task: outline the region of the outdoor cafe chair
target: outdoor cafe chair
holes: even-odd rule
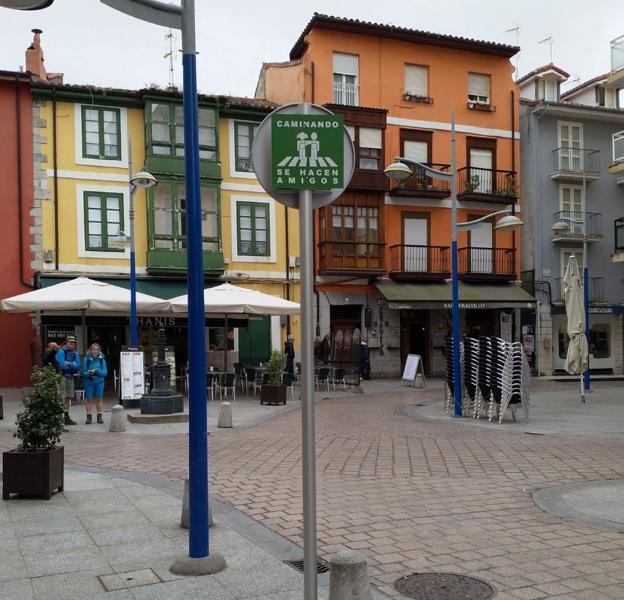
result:
[[[223,401],[224,391],[226,400],[228,396],[228,389],[232,394],[232,400],[236,400],[235,373],[223,373],[221,378],[217,385],[217,390],[219,394],[221,402]]]
[[[268,383],[268,374],[262,371],[258,370],[257,369],[253,383],[253,397],[255,400],[258,390],[261,390],[263,384]]]
[[[318,373],[315,378],[315,382],[317,391],[320,391],[320,385],[324,383],[327,387],[328,392],[329,390],[329,383],[330,367],[321,367],[318,371]]]
[[[295,378],[294,374],[286,372],[282,376],[283,384],[290,390],[291,394],[291,398],[294,402],[295,397],[294,392],[294,382]]]
[[[219,377],[218,373],[213,371],[209,371],[206,375],[207,379],[207,393],[210,399],[213,400],[215,399],[215,393]]]
[[[328,383],[332,383],[334,391],[336,390],[336,383],[339,387],[342,386],[342,389],[346,389],[346,385],[345,376],[346,370],[343,368],[335,368],[332,375],[328,380]]]

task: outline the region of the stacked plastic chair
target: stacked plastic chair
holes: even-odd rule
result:
[[[492,363],[491,383],[492,389],[492,396],[488,411],[488,417],[490,421],[494,418],[494,412],[496,409],[498,418],[501,413],[500,409],[503,395],[503,378],[504,368],[511,345],[500,338],[494,337],[492,340],[492,354],[493,358]]]
[[[504,365],[502,382],[503,386],[503,390],[499,412],[499,424],[502,420],[507,408],[511,409],[513,421],[516,420],[515,408],[519,405],[523,408],[525,422],[528,422],[530,392],[529,388],[530,376],[530,369],[522,345],[518,342],[509,345],[509,351]]]
[[[478,341],[479,345],[479,358],[477,391],[473,411],[473,418],[479,418],[485,403],[491,403],[492,388],[491,383],[493,358],[492,345],[492,338],[481,336]]]
[[[479,361],[479,340],[467,336],[463,341],[463,380],[464,384],[463,403],[463,408],[465,413],[469,413],[470,409],[474,411],[474,407],[477,399],[478,389]]]

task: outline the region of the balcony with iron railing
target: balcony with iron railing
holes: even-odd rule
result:
[[[590,303],[606,303],[605,286],[605,282],[604,277],[589,277],[589,299]],[[556,291],[555,302],[560,303],[566,302],[565,301],[563,277],[556,278]]]
[[[467,281],[510,281],[515,280],[516,276],[515,263],[515,250],[510,248],[463,247],[458,250],[458,274],[460,279]]]
[[[620,185],[624,185],[624,130],[612,134],[612,163],[608,166],[609,173],[616,175],[616,183]]]
[[[600,178],[600,151],[591,149],[567,147],[559,147],[552,151],[553,161],[552,171],[550,176],[553,180],[582,182],[584,178],[586,182],[594,181]]]
[[[341,82],[334,82],[333,87],[333,97],[332,102],[336,104],[350,106],[358,106],[358,85],[356,84]]]
[[[450,181],[441,179],[428,177],[423,168],[416,165],[410,165],[412,169],[413,175],[406,179],[400,182],[398,186],[390,190],[390,195],[394,196],[430,198],[437,198],[442,199],[450,196]],[[450,173],[450,165],[441,163],[422,163],[426,166],[441,172]]]
[[[553,224],[561,221],[568,225],[568,229],[560,231],[558,230],[552,231],[552,242],[583,242],[583,228],[582,221],[586,218],[586,237],[588,242],[600,241],[604,238],[601,225],[601,213],[589,212],[586,213],[574,211],[558,211],[553,214]]]
[[[471,200],[483,202],[508,203],[514,203],[518,196],[516,171],[500,170],[472,167],[463,167],[458,170],[458,197],[462,200]]]
[[[374,276],[386,273],[384,257],[386,244],[382,242],[348,241],[322,241],[318,243],[319,253],[319,267],[318,274],[323,275],[333,275]]]
[[[448,279],[451,275],[451,267],[450,248],[446,246],[414,245],[394,245],[390,247],[391,261],[389,276],[395,280],[427,280],[431,281]]]

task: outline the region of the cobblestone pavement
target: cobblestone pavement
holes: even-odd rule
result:
[[[413,402],[433,402],[440,389],[365,396],[350,395],[317,402],[317,471],[319,554],[324,557],[347,547],[368,555],[372,581],[385,593],[399,598],[392,585],[398,577],[418,571],[444,571],[478,576],[498,588],[497,600],[556,598],[571,600],[624,599],[624,533],[595,529],[542,512],[530,499],[534,489],[571,482],[624,478],[624,439],[518,434],[463,427],[459,423],[426,421],[404,416],[400,409]],[[256,519],[295,542],[302,544],[300,412],[297,408],[249,429],[209,436],[211,494]],[[144,472],[175,480],[185,476],[187,468],[187,436],[92,435],[72,431],[64,437],[67,463]],[[9,432],[0,430],[0,449],[15,446]]]

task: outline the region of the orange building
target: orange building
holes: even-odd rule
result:
[[[443,345],[450,324],[451,220],[450,183],[426,177],[422,169],[401,184],[389,183],[383,170],[400,155],[448,173],[451,161],[450,120],[455,110],[458,221],[468,221],[510,206],[518,211],[519,152],[518,95],[509,58],[519,51],[517,47],[315,14],[292,48],[289,62],[263,64],[255,96],[281,104],[306,101],[322,105],[343,116],[356,152],[356,168],[348,189],[336,202],[316,211],[316,260],[317,334],[330,336],[332,362],[357,361],[361,340],[368,340],[373,376],[399,375],[408,354],[421,355],[427,373],[440,374],[444,369]],[[493,219],[458,236],[462,333],[473,335],[498,335],[519,340],[522,309],[531,306],[531,298],[519,287],[519,234],[495,232]]]

